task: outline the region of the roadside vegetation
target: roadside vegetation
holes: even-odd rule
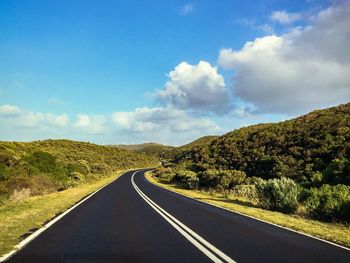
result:
[[[299,216],[306,219],[311,219],[343,225],[349,229],[350,217],[350,103],[323,110],[318,110],[295,119],[273,124],[260,124],[239,129],[214,139],[208,143],[176,152],[163,161],[163,166],[154,171],[154,175],[160,182],[174,184],[184,189],[205,191],[219,194],[223,196],[234,196],[243,200],[253,206],[273,211]]]
[[[27,143],[17,142],[0,142],[0,206],[6,204],[6,202],[32,196],[37,196],[64,190],[85,183],[91,183],[97,181],[118,170],[140,167],[149,167],[157,165],[159,161],[155,157],[144,154],[109,146],[102,146],[89,143],[64,140],[46,140]]]
[[[26,236],[42,226],[57,215],[63,212],[88,195],[119,177],[124,172],[120,171],[112,174],[92,183],[83,183],[76,187],[67,189],[62,191],[39,196],[29,196],[23,191],[17,194],[17,198],[13,199],[0,207],[0,257],[13,249],[15,245],[19,243]]]
[[[25,235],[40,227],[46,222],[67,209],[92,192],[109,183],[120,175],[119,171],[136,168],[153,167],[159,163],[158,159],[154,156],[109,146],[102,146],[89,143],[66,140],[46,140],[27,143],[17,142],[0,142],[0,255],[8,252],[23,239]]]
[[[152,183],[164,188],[192,198],[236,212],[275,224],[295,230],[345,246],[350,247],[350,227],[345,224],[332,222],[332,223],[315,220],[308,218],[303,215],[303,211],[295,214],[289,214],[263,209],[258,206],[256,202],[251,202],[251,191],[245,189],[238,193],[233,191],[233,192],[220,191],[213,189],[187,189],[175,183],[170,183],[167,181],[154,176],[151,172],[148,172],[145,177]],[[243,197],[248,195],[249,198]]]

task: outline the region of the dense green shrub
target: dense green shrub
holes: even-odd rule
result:
[[[256,186],[257,192],[258,194],[259,204],[262,208],[267,209],[274,211],[278,211],[286,213],[290,213],[294,212],[297,208],[298,204],[298,199],[299,189],[297,184],[293,180],[283,177],[280,179],[271,179],[260,184]]]
[[[340,220],[350,222],[350,187],[343,185],[323,185],[319,188],[312,188],[308,190],[304,190],[301,199],[306,208],[309,215],[314,218],[327,221]]]
[[[223,170],[225,171],[221,171],[219,175],[220,176],[219,183],[218,187],[221,188],[226,189],[230,189],[235,186],[243,183],[246,177],[246,175],[243,171],[231,170]]]
[[[344,158],[340,158],[340,159],[336,158],[327,166],[323,173],[324,178],[327,183],[331,183],[333,182],[339,184],[349,184],[350,186],[350,162],[348,159]]]
[[[37,172],[52,173],[56,171],[58,167],[56,161],[55,157],[49,153],[41,151],[36,151],[26,156],[25,159],[32,169],[32,173]]]
[[[9,174],[7,166],[1,163],[0,164],[0,181],[4,181],[8,179],[9,178]]]
[[[204,171],[199,173],[198,172],[199,184],[202,187],[209,188],[213,188],[217,187],[220,178],[219,177],[220,171],[215,169],[208,169]]]
[[[198,178],[196,173],[192,171],[188,170],[182,170],[182,169],[176,171],[172,181],[179,184],[185,188],[190,189],[194,189],[198,188],[199,184],[199,178]]]
[[[159,168],[153,171],[153,175],[158,178],[164,181],[171,182],[173,179],[175,175],[175,174],[170,167],[159,167]]]
[[[231,170],[222,170],[212,169],[208,169],[199,173],[198,172],[199,184],[201,186],[207,188],[212,188],[229,189],[236,185],[242,184],[245,181],[246,175],[243,171]]]
[[[80,164],[76,164],[72,163],[67,165],[64,167],[65,172],[69,175],[75,172],[77,172],[81,174],[86,175],[88,174],[88,170],[87,169],[84,165]]]

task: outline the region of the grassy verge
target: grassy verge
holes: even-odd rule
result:
[[[95,182],[83,184],[60,192],[57,192],[41,196],[30,197],[21,202],[10,202],[0,207],[0,256],[5,254],[13,249],[15,245],[20,242],[24,235],[42,226],[49,220],[53,218],[58,214],[63,212],[88,195],[98,189],[108,184],[123,174],[126,171],[119,171]]]
[[[275,212],[261,209],[256,207],[250,203],[237,198],[226,198],[219,195],[207,193],[203,191],[183,189],[174,184],[170,184],[162,182],[158,179],[152,176],[150,172],[146,173],[146,178],[152,183],[156,185],[192,198],[225,208],[237,212],[263,220],[308,234],[320,238],[345,246],[350,247],[350,227],[342,224],[330,223],[326,223],[314,220],[306,219],[299,216],[291,215],[287,215],[279,212]]]

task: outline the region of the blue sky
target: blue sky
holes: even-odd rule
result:
[[[113,143],[136,143],[151,141],[179,145],[206,134],[221,134],[236,128],[253,123],[277,121],[290,118],[317,108],[330,106],[349,101],[349,78],[336,78],[349,72],[349,60],[342,54],[349,36],[346,26],[337,18],[349,15],[349,1],[274,1],[151,1],[38,1],[16,1],[2,0],[0,7],[0,140],[27,141],[50,138],[65,138],[106,144]],[[328,41],[332,34],[345,36],[334,39],[335,44]],[[313,47],[309,59],[305,55],[309,47]],[[330,77],[325,78],[324,70],[327,66]],[[311,74],[310,84],[304,80]],[[321,32],[330,32],[326,37]]]

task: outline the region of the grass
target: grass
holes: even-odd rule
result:
[[[98,189],[110,183],[123,174],[126,171],[119,171],[92,183],[87,183],[62,191],[40,196],[35,196],[27,198],[20,202],[8,202],[4,205],[0,207],[0,256],[5,254],[12,250],[16,244],[17,244],[30,232],[43,226],[46,222],[63,212],[88,195]]]
[[[350,248],[350,228],[348,225],[333,223],[327,223],[300,217],[301,216],[283,214],[283,213],[266,210],[256,207],[250,203],[238,198],[228,198],[215,194],[197,190],[189,190],[181,188],[174,184],[166,183],[152,176],[150,172],[146,172],[146,177],[151,183],[164,188],[204,202],[222,207],[232,211],[237,212],[256,218],[304,233],[342,245]]]

